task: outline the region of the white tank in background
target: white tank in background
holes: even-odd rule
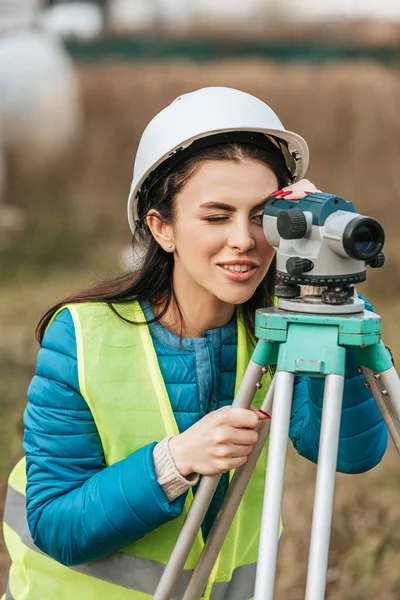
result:
[[[0,0],[0,35],[4,32],[13,30],[19,28],[27,28],[32,26],[39,11],[44,5],[44,0]]]
[[[237,22],[257,19],[265,16],[268,6],[272,2],[267,2],[264,0],[191,0],[195,4],[198,17],[202,20],[216,21],[222,23]]]
[[[400,22],[400,0],[384,0],[378,3],[373,0],[369,0],[371,7],[371,14],[374,19],[383,21],[392,22]]]
[[[77,77],[71,60],[59,41],[52,35],[38,31],[20,30],[0,37],[0,119],[2,123],[5,144],[17,158],[35,166],[46,168],[62,160],[64,153],[69,151],[77,140],[82,118],[82,110]]]
[[[158,17],[160,21],[166,24],[179,26],[191,24],[196,19],[198,9],[196,0],[183,2],[182,0],[155,0],[155,2],[158,6]]]
[[[158,4],[157,0],[109,0],[108,19],[110,26],[114,31],[130,31],[138,29],[143,29],[152,26],[158,18]]]
[[[63,2],[52,6],[43,11],[40,18],[40,22],[43,28],[65,38],[76,38],[88,41],[93,39],[100,35],[103,29],[104,23],[104,17],[101,8],[93,2]]]
[[[294,4],[292,0],[275,0],[268,5],[274,6],[282,19],[292,19],[297,18],[308,21],[348,20],[370,21],[379,20],[399,21],[400,17],[400,0],[354,0],[298,0]]]
[[[0,114],[0,248],[16,235],[22,232],[25,227],[25,216],[22,210],[6,204],[6,185],[7,181],[6,172],[5,147],[6,142],[4,129],[5,123],[5,116]],[[40,0],[0,0],[0,40],[3,35],[21,28],[29,28],[35,23],[36,15],[44,3]]]
[[[316,0],[300,0],[299,4],[297,8],[303,15],[312,19],[321,20],[325,21],[331,19],[339,20],[356,19],[361,19],[368,18],[369,8],[369,0],[326,0],[323,2]]]

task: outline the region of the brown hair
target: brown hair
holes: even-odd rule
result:
[[[45,332],[55,312],[63,306],[70,303],[97,302],[105,302],[120,318],[127,320],[118,313],[116,306],[120,303],[150,299],[153,304],[163,308],[151,322],[158,321],[165,315],[173,299],[182,318],[173,285],[172,275],[174,262],[172,253],[166,253],[151,235],[149,246],[141,267],[136,271],[125,272],[107,280],[98,282],[90,288],[81,291],[57,303],[47,310],[40,320],[36,330],[36,338],[41,343]],[[254,160],[266,165],[272,169],[277,178],[279,187],[283,187],[288,184],[288,175],[283,163],[266,150],[249,144],[237,143],[228,143],[201,149],[179,164],[166,176],[147,186],[146,196],[139,204],[139,216],[141,227],[146,228],[146,215],[150,209],[157,210],[166,223],[173,222],[175,214],[175,198],[204,161],[231,161],[239,163],[246,160]],[[254,338],[254,322],[256,309],[273,305],[276,267],[274,258],[265,278],[259,285],[252,297],[242,305],[242,313],[246,329],[250,337]]]

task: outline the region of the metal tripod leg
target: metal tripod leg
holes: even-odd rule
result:
[[[339,375],[331,374],[326,376],[325,383],[319,450],[311,536],[306,589],[306,600],[323,600],[325,596],[326,579],[330,538],[331,523],[339,438],[344,382],[344,377]]]
[[[183,570],[184,566],[213,496],[220,480],[221,474],[203,477],[169,559],[153,597],[154,600],[170,600],[174,586]],[[265,371],[264,367],[251,360],[248,366],[237,394],[231,407],[249,408],[256,390],[256,383],[260,381]]]
[[[278,371],[275,376],[276,381],[271,420],[271,427],[263,507],[263,515],[261,529],[256,582],[254,600],[272,600],[273,596],[277,556],[279,540],[278,541],[280,517],[288,439],[293,391],[294,377],[292,373]]]
[[[400,381],[397,372],[393,366],[387,370],[382,372],[375,372],[368,368],[359,368],[364,374],[379,408],[394,443],[399,454],[400,454]]]
[[[266,480],[255,591],[255,600],[273,600],[277,553],[280,512],[290,419],[294,377],[295,373],[325,376],[325,389],[314,510],[314,522],[310,552],[311,588],[306,600],[323,600],[324,596],[335,476],[336,468],[344,378],[345,358],[345,350],[338,345],[338,333],[337,322],[334,327],[323,319],[315,327],[309,316],[283,315],[276,313],[262,314],[263,319],[272,317],[275,327],[271,327],[268,322],[263,323],[269,340],[273,334],[284,341],[279,350],[277,367],[278,371],[273,407]],[[278,327],[291,319],[285,338]],[[318,574],[315,582],[313,573]]]
[[[227,535],[229,528],[238,508],[244,493],[269,434],[271,421],[265,420],[260,422],[258,429],[258,440],[246,463],[237,469],[228,490],[212,529],[208,537],[203,551],[186,590],[183,600],[199,600],[205,587],[219,553]],[[261,408],[270,415],[275,387],[275,379],[274,377]]]
[[[337,459],[341,412],[344,384],[344,378],[337,375],[327,375],[325,383],[325,390],[323,404],[320,445],[319,449],[316,487],[307,578],[306,600],[323,600],[325,596],[326,581],[334,489]],[[360,368],[365,376],[397,449],[400,454],[400,381],[394,366],[382,372],[375,372],[367,368]]]

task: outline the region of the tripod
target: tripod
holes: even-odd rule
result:
[[[199,561],[186,589],[183,600],[199,600],[202,594],[264,444],[270,434],[268,457],[256,579],[254,596],[255,600],[273,600],[284,477],[294,381],[295,375],[325,377],[325,384],[306,589],[305,600],[323,600],[325,593],[333,500],[344,382],[346,347],[351,347],[375,399],[397,449],[400,454],[400,382],[389,353],[381,341],[381,318],[374,313],[363,310],[365,304],[357,299],[343,306],[312,305],[293,301],[279,301],[286,310],[277,307],[258,310],[256,314],[256,335],[258,341],[232,407],[249,408],[255,392],[261,385],[261,379],[268,365],[277,365],[276,373],[261,408],[272,416],[271,420],[261,421],[258,430],[258,440],[246,463],[236,471]],[[171,598],[175,586],[218,484],[221,475],[203,477],[153,599],[166,600]]]

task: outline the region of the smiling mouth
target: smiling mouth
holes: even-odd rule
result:
[[[258,270],[256,265],[230,264],[218,264],[217,266],[225,277],[235,282],[244,282],[253,277],[254,273]]]
[[[235,264],[226,265],[222,264],[218,266],[220,266],[223,268],[232,272],[246,272],[251,270],[255,268],[255,266]]]

